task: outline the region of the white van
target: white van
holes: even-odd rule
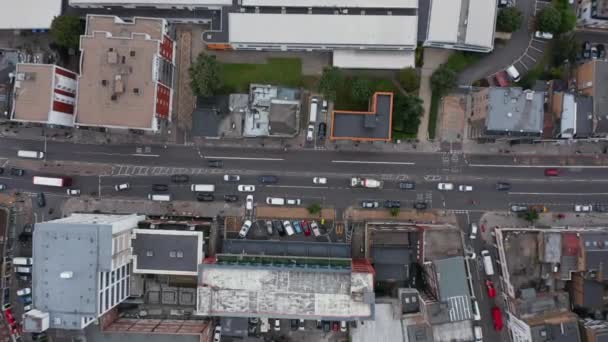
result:
[[[268,318],[262,317],[260,320],[260,331],[261,333],[265,333],[269,331],[269,323]]]
[[[483,340],[482,328],[479,326],[474,326],[474,332],[475,342],[482,342]]]
[[[16,265],[23,266],[27,266],[32,265],[32,258],[22,257],[16,257],[12,259],[13,264]]]
[[[148,197],[149,200],[155,201],[159,201],[166,202],[171,201],[172,197],[170,194],[149,194]]]
[[[196,192],[204,192],[208,193],[216,191],[215,190],[215,185],[211,184],[192,184],[191,187],[191,191]]]
[[[31,267],[16,267],[15,269],[14,267],[15,273],[27,273],[27,274],[31,273]]]
[[[266,199],[266,203],[270,205],[281,205],[279,206],[285,205],[285,200],[284,198],[272,197],[267,197]]]
[[[511,66],[506,69],[506,71],[509,76],[514,82],[518,82],[520,79],[520,74],[513,64]]]
[[[490,276],[494,275],[494,271],[493,266],[492,259],[488,250],[485,250],[481,251],[481,256],[483,260],[484,268],[486,275]]]
[[[471,223],[470,226],[470,235],[469,237],[471,240],[476,239],[478,230],[478,225],[475,223]]]
[[[314,123],[317,121],[318,107],[318,99],[313,97],[311,100],[310,107],[310,112],[309,121],[310,123]]]
[[[34,151],[23,150],[19,150],[17,154],[18,157],[24,158],[39,159],[43,159],[44,157],[44,152]]]

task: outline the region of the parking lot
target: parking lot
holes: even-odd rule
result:
[[[331,342],[346,341],[348,337],[348,330],[352,324],[356,323],[345,324],[341,330],[340,322],[336,321],[328,321],[277,319],[268,319],[263,322],[258,318],[249,319],[249,338],[256,337],[261,341],[266,341],[270,340],[279,341],[308,342],[326,341]],[[279,322],[277,327],[275,321]]]

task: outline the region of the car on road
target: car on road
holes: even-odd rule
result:
[[[273,235],[273,225],[272,221],[268,220],[264,222],[265,223],[268,235]]]
[[[0,191],[3,190],[7,189],[7,188],[6,184],[0,184]]]
[[[471,223],[470,226],[470,233],[469,237],[471,240],[476,239],[478,231],[478,227],[477,223]]]
[[[115,191],[124,191],[130,189],[130,183],[121,183],[123,184],[118,184],[114,186]]]
[[[459,185],[458,190],[458,191],[463,192],[469,192],[473,191],[473,186],[469,185]]]
[[[15,176],[24,176],[25,174],[25,170],[17,168],[11,168],[10,171],[10,175]]]
[[[299,222],[300,221],[293,221],[292,226],[293,226],[296,233],[299,234],[303,233],[302,227],[301,226]]]
[[[312,221],[310,224],[310,226],[312,230],[314,236],[317,237],[321,235],[318,224],[317,225],[316,221]]]
[[[415,190],[415,182],[411,181],[404,181],[399,183],[399,188],[403,190]]]
[[[81,193],[80,189],[67,189],[66,191],[67,195],[72,196],[79,196]]]
[[[386,200],[385,202],[384,200],[383,206],[386,208],[400,208],[400,201],[394,200]]]
[[[489,297],[492,298],[496,297],[496,291],[493,283],[491,280],[487,279],[486,282],[485,282],[488,294]]]
[[[220,342],[221,338],[221,325],[220,327],[219,325],[215,327],[214,333],[213,342]]]
[[[323,123],[319,123],[318,128],[317,137],[321,140],[325,139],[326,135],[327,127],[326,123],[322,122]]]
[[[223,166],[223,161],[221,160],[208,160],[207,164],[208,164],[209,167],[214,168],[222,168]]]
[[[593,210],[597,212],[608,212],[608,204],[605,204],[597,203],[593,205]]]
[[[227,202],[235,202],[239,200],[239,196],[238,195],[228,194],[226,195],[224,195],[224,201]]]
[[[496,184],[496,190],[499,191],[507,191],[511,189],[511,187],[510,183],[503,182],[499,182],[497,183]]]
[[[492,313],[493,322],[494,328],[497,331],[501,331],[503,327],[503,323],[501,310],[497,307],[493,307],[491,311]]]
[[[240,181],[240,176],[238,175],[233,175],[227,174],[223,176],[223,180],[226,182],[236,182]]]
[[[313,183],[316,184],[327,184],[327,178],[323,177],[314,177],[313,179]]]
[[[323,332],[327,333],[331,331],[331,323],[328,321],[323,321],[322,324],[323,328]]]
[[[207,202],[212,201],[214,201],[214,195],[210,193],[197,193],[197,198],[196,196],[197,201]]]
[[[528,207],[523,205],[512,205],[510,208],[511,211],[514,212],[524,212],[528,210]]]
[[[361,202],[361,207],[364,208],[368,209],[373,208],[377,208],[379,207],[379,203],[376,201],[369,200],[365,200]]]
[[[596,47],[592,47],[590,52],[591,58],[592,59],[597,59],[599,55],[598,51]]]
[[[454,189],[454,184],[452,183],[438,183],[437,188],[438,190],[443,191],[450,191]]]
[[[314,124],[309,124],[308,128],[307,129],[306,136],[306,140],[310,142],[313,141],[314,137]]]
[[[535,37],[536,38],[549,40],[553,39],[553,34],[549,32],[546,32],[536,31],[534,35]]]
[[[252,221],[250,220],[245,220],[240,231],[239,232],[239,237],[244,238],[245,238],[252,225]]]
[[[416,202],[413,204],[413,208],[419,210],[423,210],[427,209],[428,206],[426,202]]]
[[[253,210],[253,195],[247,195],[246,200],[246,210]]]
[[[555,168],[548,168],[544,170],[545,177],[546,176],[552,177],[559,176],[559,170]]]
[[[155,191],[163,192],[164,191],[168,191],[169,187],[168,185],[164,184],[153,184],[152,186],[152,190]]]
[[[259,177],[259,182],[263,184],[273,184],[278,183],[278,177],[273,175],[264,175]]]
[[[578,204],[574,205],[574,211],[577,212],[590,212],[593,210],[593,206],[590,204]]]
[[[240,192],[254,192],[255,190],[255,185],[244,185],[242,184],[237,186],[237,190]]]
[[[289,205],[301,205],[301,199],[297,198],[298,199],[286,199],[286,204]]]
[[[189,176],[184,174],[175,174],[170,177],[172,183],[185,183],[189,182]]]
[[[46,201],[44,193],[41,192],[37,194],[37,204],[39,208],[45,207],[46,203]]]

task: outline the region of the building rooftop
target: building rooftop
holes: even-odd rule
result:
[[[528,320],[528,324],[530,325],[530,334],[532,338],[532,342],[580,342],[581,340],[580,333],[578,327],[578,320],[576,316],[570,312],[563,312],[540,316],[540,317]]]
[[[39,29],[49,29],[54,18],[62,14],[62,0],[22,0],[14,2],[4,3],[3,9],[0,13],[0,30]]]
[[[586,269],[588,271],[594,271],[601,275],[601,280],[603,281],[608,280],[608,233],[587,233],[579,235],[583,246],[583,250]]]
[[[594,111],[596,119],[595,130],[596,133],[608,133],[608,96],[605,96],[605,89],[608,89],[608,61],[594,60],[593,61],[595,68],[593,78],[594,83],[593,86],[594,91],[593,96]]]
[[[124,21],[115,16],[95,15],[89,15],[87,18],[87,22],[85,35],[93,35],[95,31],[108,32],[112,37],[131,38],[134,33],[145,34],[149,36],[149,39],[156,40],[161,40],[163,37],[163,27],[161,19],[149,18],[134,18],[133,21]]]
[[[408,341],[407,336],[404,336],[403,321],[399,319],[395,319],[394,306],[388,303],[375,303],[375,315],[374,320],[366,321],[365,324],[358,324],[356,329],[351,329],[351,342],[387,341]]]
[[[74,6],[92,4],[105,4],[109,5],[122,4],[129,5],[148,6],[152,6],[156,4],[166,5],[185,6],[200,6],[217,5],[228,6],[232,4],[232,0],[134,0],[69,0],[70,6]]]
[[[370,106],[370,111],[365,112],[334,110],[332,113],[332,120],[330,132],[330,139],[335,140],[383,141],[391,141],[392,129],[391,131],[393,108],[393,94],[379,92],[374,94]]]
[[[46,64],[17,64],[15,74],[22,74],[22,80],[16,79],[14,90],[13,113],[13,119],[34,122],[44,123],[48,122],[53,93],[53,89],[54,65]]]
[[[464,260],[462,256],[443,259],[433,261],[437,275],[439,294],[438,300],[448,304],[448,309],[450,321],[458,321],[467,320],[472,317],[471,303],[467,284]]]
[[[544,112],[544,93],[529,91],[525,91],[521,88],[502,88],[494,87],[489,89],[489,106],[486,121],[486,129],[488,134],[495,135],[538,135],[542,133]]]
[[[333,51],[332,57],[333,61],[332,65],[340,68],[355,69],[400,69],[408,67],[415,67],[415,52],[411,51],[381,51],[359,50],[338,50]]]
[[[367,45],[372,46],[401,47],[408,47],[413,49],[416,45],[417,31],[417,16],[357,15],[290,14],[250,13],[229,13],[229,43],[234,44],[251,44],[256,43],[296,45],[325,44],[329,46]]]
[[[222,252],[226,254],[268,255],[281,256],[315,257],[324,258],[351,258],[351,248],[349,244],[343,243],[326,243],[291,241],[261,240],[235,239],[225,239],[222,245]]]
[[[149,229],[135,229],[132,241],[133,255],[133,273],[161,274],[180,275],[188,275],[197,276],[197,265],[202,262],[204,257],[203,252],[203,233],[195,231],[181,231]]]
[[[304,7],[308,8],[313,7],[353,8],[381,8],[385,9],[396,8],[417,8],[418,4],[418,0],[336,0],[256,0],[242,0],[242,6],[250,6],[261,7],[265,6],[274,7]]]
[[[257,317],[261,316],[281,318],[332,319],[352,320],[369,319],[373,316],[373,275],[369,273],[353,273],[349,270],[320,270],[280,269],[276,268],[247,266],[203,264],[199,266],[199,279],[197,313],[203,315],[230,317]]]
[[[409,270],[410,264],[415,258],[413,254],[413,249],[403,246],[372,246],[371,255],[371,260],[374,266],[377,281],[406,281],[409,277]]]
[[[562,106],[561,118],[560,123],[560,137],[567,139],[571,139],[575,136],[577,129],[577,107],[574,94],[567,93],[563,95]]]
[[[576,132],[577,138],[586,138],[592,136],[593,132],[593,98],[588,96],[576,95]]]

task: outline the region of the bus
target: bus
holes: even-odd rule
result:
[[[71,185],[73,180],[69,177],[48,177],[34,176],[33,179],[33,183],[34,185],[38,185],[58,187],[66,187]]]

